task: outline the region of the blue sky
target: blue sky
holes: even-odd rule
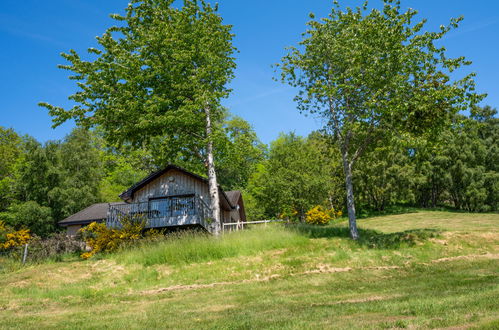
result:
[[[0,11],[0,43],[5,46],[0,54],[0,88],[2,100],[0,108],[0,126],[12,127],[21,134],[29,134],[41,141],[63,138],[75,124],[67,123],[56,129],[51,129],[51,120],[45,109],[36,106],[41,101],[67,107],[71,105],[67,98],[75,89],[74,82],[67,80],[68,72],[56,68],[57,64],[65,63],[59,54],[72,48],[81,53],[89,47],[96,45],[95,36],[101,35],[113,22],[107,14],[123,12],[128,0],[2,0]],[[219,0],[220,12],[226,23],[233,25],[236,36],[234,42],[238,49],[236,77],[232,83],[233,93],[224,103],[231,112],[244,118],[252,124],[261,140],[266,143],[276,138],[280,132],[294,131],[304,135],[319,127],[319,121],[299,115],[293,102],[294,90],[271,79],[275,75],[271,65],[278,62],[285,53],[284,47],[297,44],[308,20],[308,13],[313,12],[320,17],[327,16],[333,1],[325,0]],[[476,79],[479,91],[489,94],[483,103],[499,107],[499,19],[499,0],[407,0],[402,2],[404,7],[411,7],[420,11],[418,16],[428,18],[427,29],[435,29],[441,24],[447,24],[450,18],[464,15],[465,19],[458,30],[451,32],[443,42],[452,57],[463,55],[474,62],[470,69],[478,74]],[[347,0],[342,2],[349,5],[362,3],[360,1]],[[370,0],[371,5],[379,5],[380,1]]]

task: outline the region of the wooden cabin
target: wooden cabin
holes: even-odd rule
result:
[[[153,173],[131,187],[119,196],[124,201],[120,203],[101,203],[92,205],[81,211],[59,222],[60,226],[65,226],[69,235],[73,235],[82,227],[94,221],[104,221],[108,227],[120,227],[122,218],[138,216],[146,219],[146,228],[175,228],[187,226],[199,226],[209,231],[210,227],[208,221],[211,216],[209,188],[207,179],[175,165],[169,165],[161,170]],[[221,213],[221,223],[245,222],[246,218],[243,199],[240,191],[233,191],[225,192],[219,186],[219,194]]]

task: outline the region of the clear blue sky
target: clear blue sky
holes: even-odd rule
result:
[[[96,45],[95,36],[101,35],[113,22],[107,14],[123,12],[128,0],[2,0],[0,11],[0,44],[4,45],[0,55],[0,89],[1,93],[0,126],[12,127],[20,133],[29,134],[41,141],[63,138],[75,124],[68,123],[54,130],[46,110],[37,106],[38,101],[46,101],[54,105],[71,106],[66,97],[75,90],[74,83],[67,79],[68,73],[55,67],[64,62],[59,54],[72,48],[80,52]],[[219,0],[221,14],[227,23],[234,26],[235,44],[238,49],[236,77],[232,84],[234,92],[224,103],[233,113],[243,117],[253,125],[262,141],[267,143],[276,138],[279,132],[295,131],[303,135],[318,127],[318,121],[299,115],[293,102],[293,90],[272,80],[274,74],[271,64],[278,62],[285,52],[284,47],[297,44],[308,20],[308,14],[312,12],[321,17],[326,16],[331,7],[332,1],[326,0]],[[479,91],[490,94],[483,103],[499,108],[499,85],[497,81],[499,74],[499,0],[405,0],[403,6],[418,9],[421,16],[429,19],[428,28],[434,29],[441,24],[447,24],[450,17],[465,16],[460,28],[449,35],[444,42],[451,56],[463,55],[473,61],[472,70],[478,74],[476,79]],[[342,2],[350,5],[363,2],[350,0]],[[380,1],[370,0],[371,5],[379,5]]]

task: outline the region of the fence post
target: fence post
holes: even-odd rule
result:
[[[22,264],[25,264],[27,256],[28,250],[28,244],[25,244],[24,252],[23,255]]]

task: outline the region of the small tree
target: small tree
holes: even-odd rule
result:
[[[217,13],[217,8],[202,0],[183,0],[183,7],[177,8],[172,0],[132,0],[126,9],[126,15],[110,15],[120,24],[109,29],[97,39],[101,49],[89,48],[87,52],[96,59],[86,62],[74,50],[62,55],[71,64],[59,66],[74,73],[70,78],[78,81],[79,91],[69,97],[76,105],[68,110],[45,103],[40,104],[47,108],[56,126],[70,119],[75,119],[77,123],[86,127],[100,127],[107,141],[114,144],[140,147],[153,144],[159,140],[176,148],[176,152],[182,154],[188,149],[193,149],[204,156],[208,171],[214,234],[220,233],[220,211],[217,180],[213,152],[213,129],[224,114],[219,102],[231,92],[226,86],[233,76],[235,65],[232,55],[235,50],[232,44],[231,26],[222,24],[222,19]]]
[[[474,92],[473,73],[458,80],[452,80],[449,73],[471,63],[462,58],[447,58],[445,48],[435,46],[452,28],[456,28],[460,19],[451,19],[450,27],[441,26],[439,32],[421,32],[427,20],[413,22],[417,11],[412,9],[402,12],[400,1],[385,0],[382,10],[373,9],[368,12],[366,0],[363,7],[341,9],[337,1],[328,18],[317,21],[313,16],[299,48],[291,48],[280,64],[281,80],[300,90],[295,98],[301,112],[310,113],[323,119],[324,127],[332,136],[341,151],[347,197],[347,204],[351,237],[356,240],[359,236],[356,224],[352,169],[356,161],[366,149],[390,134],[407,135],[434,134],[449,123],[456,112],[467,109],[484,97]]]

